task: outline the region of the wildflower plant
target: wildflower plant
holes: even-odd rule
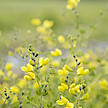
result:
[[[54,21],[45,19],[43,21],[39,18],[34,18],[30,20],[32,25],[35,29],[35,34],[36,32],[38,36],[34,38],[32,42],[32,35],[30,39],[30,34],[32,34],[32,30],[28,31],[28,36],[30,40],[28,41],[27,42],[26,38],[21,38],[22,43],[21,46],[17,46],[15,49],[11,49],[8,53],[9,56],[16,58],[22,61],[21,65],[19,69],[20,70],[14,69],[15,64],[1,60],[0,61],[0,107],[3,108],[11,108],[9,107],[15,108],[19,107],[20,108],[25,108],[25,107],[29,108],[33,107],[34,108],[92,108],[96,107],[104,108],[104,106],[107,106],[108,100],[108,92],[107,94],[108,86],[107,75],[108,75],[107,71],[108,67],[108,62],[107,57],[108,53],[107,49],[103,54],[101,51],[102,56],[96,52],[89,49],[87,43],[88,39],[84,37],[85,31],[81,23],[75,22],[77,27],[78,33],[74,34],[69,33],[57,34],[53,32]],[[67,0],[67,4],[66,7],[69,11],[73,10],[75,11],[80,1],[81,0]],[[15,36],[15,42],[19,41]],[[100,104],[97,104],[97,99],[99,100]]]

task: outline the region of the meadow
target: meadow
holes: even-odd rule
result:
[[[0,108],[107,108],[108,106],[108,41],[108,4],[107,0],[100,1],[96,0],[44,0],[0,0]]]

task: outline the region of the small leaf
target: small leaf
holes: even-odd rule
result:
[[[30,101],[26,101],[27,104],[31,102]]]
[[[30,102],[30,96],[27,96],[27,98]]]
[[[36,92],[37,95],[41,95],[41,90],[39,89],[37,89]]]

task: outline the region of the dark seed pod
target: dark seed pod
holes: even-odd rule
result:
[[[20,101],[20,104],[22,104],[22,101]]]
[[[29,48],[29,51],[31,51],[31,48]]]
[[[76,65],[79,66],[81,63],[80,62]]]
[[[22,95],[24,95],[24,92],[22,92]]]
[[[44,86],[47,87],[47,85]]]
[[[85,89],[87,87],[84,85],[82,85],[82,88]]]
[[[7,93],[4,93],[5,96],[7,96]]]
[[[66,78],[68,79],[68,74]]]
[[[74,58],[77,58],[75,57],[77,56],[73,55]]]
[[[79,90],[81,91],[81,86],[79,86]]]
[[[66,83],[69,83],[67,82],[69,81],[65,80]]]
[[[10,97],[11,96],[7,96],[6,99],[9,99]]]

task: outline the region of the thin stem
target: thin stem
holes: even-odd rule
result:
[[[75,108],[76,108],[76,107],[78,104],[80,100],[80,98],[82,94],[82,91],[78,98],[74,107]]]
[[[38,107],[36,104],[30,101],[31,104],[37,107]]]

